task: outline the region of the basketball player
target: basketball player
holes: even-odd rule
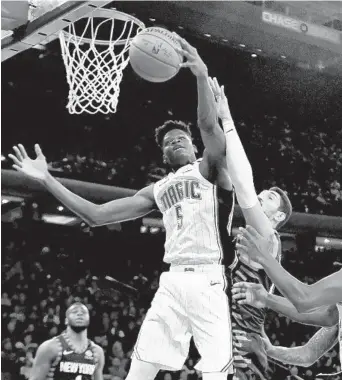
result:
[[[249,305],[256,308],[269,308],[299,323],[307,324],[324,327],[315,334],[306,345],[298,347],[293,347],[289,348],[277,346],[273,346],[266,337],[266,346],[268,356],[287,364],[297,365],[307,367],[313,365],[317,360],[334,346],[339,340],[339,322],[342,318],[338,316],[340,306],[334,304],[329,306],[323,306],[310,312],[303,313],[299,313],[292,303],[285,298],[269,294],[262,285],[242,282],[235,285],[233,289],[233,298],[240,304]],[[249,343],[245,342],[240,342],[243,346]]]
[[[35,146],[37,158],[31,161],[23,146],[14,147],[15,155],[10,155],[15,169],[38,180],[67,207],[93,227],[139,218],[156,209],[162,212],[166,235],[164,262],[171,264],[170,271],[162,274],[159,287],[139,333],[129,374],[126,380],[153,380],[160,369],[180,370],[187,358],[190,339],[192,335],[202,358],[203,380],[225,380],[232,363],[232,346],[229,303],[225,291],[228,286],[223,267],[232,263],[235,254],[231,244],[231,227],[234,205],[234,195],[226,167],[224,134],[218,123],[215,101],[208,82],[208,70],[195,48],[181,38],[182,52],[187,61],[181,65],[190,69],[197,79],[198,105],[198,124],[205,148],[202,159],[197,161],[189,127],[180,121],[169,121],[156,130],[156,140],[162,151],[164,161],[171,171],[167,177],[137,192],[135,196],[112,201],[102,205],[96,205],[70,192],[49,174],[45,158],[39,146]]]
[[[67,309],[65,322],[67,326],[66,330],[60,335],[44,342],[38,348],[31,373],[30,380],[93,380],[103,380],[104,354],[102,348],[87,338],[87,329],[89,325],[89,312],[86,306],[80,302],[76,302]]]
[[[339,308],[342,301],[342,269],[334,273],[311,285],[308,285],[298,280],[289,273],[275,260],[269,254],[270,250],[274,250],[274,242],[262,236],[251,225],[244,228],[240,228],[242,235],[238,244],[237,243],[238,250],[249,256],[251,260],[255,261],[264,268],[266,272],[282,294],[292,303],[299,312],[307,312],[320,307],[333,305],[337,303]],[[245,291],[250,287],[250,284],[245,283],[233,285],[236,288]]]
[[[335,309],[335,304],[339,314],[339,327],[340,357],[342,365],[342,269],[334,273],[311,285],[305,284],[298,280],[289,273],[275,260],[269,254],[270,250],[274,250],[274,242],[269,239],[262,237],[252,226],[247,226],[246,229],[241,228],[242,235],[240,241],[237,245],[238,250],[249,256],[251,260],[255,261],[262,265],[265,271],[280,291],[291,303],[295,307],[297,311],[301,313],[313,311],[318,308],[329,307]],[[245,303],[250,302],[255,294],[251,290],[254,285],[244,282],[235,283],[233,291],[236,298],[242,298],[241,303]]]
[[[262,191],[258,196],[255,190],[252,169],[241,142],[233,121],[223,86],[221,88],[216,79],[209,78],[210,85],[215,97],[218,115],[221,120],[226,139],[226,157],[229,175],[235,189],[237,198],[246,222],[252,225],[264,236],[270,237],[274,245],[273,250],[268,253],[279,262],[281,258],[281,244],[279,236],[276,230],[282,227],[290,218],[292,211],[291,203],[287,196],[280,188],[276,187]],[[263,380],[268,379],[268,364],[266,348],[262,338],[266,309],[256,309],[246,305],[240,305],[232,298],[232,324],[234,355],[235,379],[242,380],[256,379]],[[268,291],[272,291],[273,287],[262,268],[257,262],[251,260],[242,252],[237,252],[236,259],[230,271],[231,280],[233,284],[242,280],[261,284],[266,287]],[[247,339],[252,342],[246,350],[241,347],[241,341]]]

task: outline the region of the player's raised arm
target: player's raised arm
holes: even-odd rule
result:
[[[322,327],[330,327],[335,325],[338,323],[339,315],[336,305],[326,306],[307,313],[299,313],[292,303],[285,298],[268,293],[264,287],[260,284],[243,282],[235,283],[232,289],[233,297],[239,304],[246,304],[258,308],[269,308],[287,317],[296,322],[304,324]]]
[[[225,95],[223,86],[220,87],[216,79],[210,79],[210,85],[216,99],[218,108],[220,109],[219,116],[222,121],[223,129],[225,134],[226,154],[226,158],[229,174],[236,191],[236,195],[240,206],[243,212],[246,222],[254,227],[264,236],[274,235],[274,229],[269,219],[264,212],[259,202],[255,189],[252,169],[239,136],[236,130],[234,122],[231,115],[226,95]]]
[[[306,312],[319,307],[332,305],[342,301],[342,269],[339,271],[311,285],[303,283],[294,277],[283,268],[269,253],[272,248],[272,241],[263,237],[251,226],[247,226],[246,229],[241,228],[242,234],[240,241],[237,245],[238,250],[245,253],[253,260],[262,265],[267,274],[278,289],[296,308],[300,312]]]
[[[287,364],[295,365],[305,367],[309,367],[312,365],[334,346],[338,341],[338,325],[327,328],[322,328],[316,332],[316,334],[303,346],[287,348],[288,347],[274,346],[268,341],[264,340],[266,343],[266,347],[267,355],[272,358]]]
[[[153,194],[153,184],[141,190],[134,196],[116,200],[100,205],[95,204],[86,200],[71,192],[52,176],[49,174],[46,160],[39,146],[35,144],[35,149],[37,156],[34,161],[28,156],[24,147],[20,144],[14,148],[15,155],[10,154],[9,157],[13,160],[15,169],[41,182],[49,192],[57,198],[62,203],[91,226],[97,226],[134,219],[142,216],[150,212],[155,208],[155,204]]]
[[[49,340],[44,342],[38,347],[29,380],[47,380],[49,372],[54,361],[58,355],[58,347],[53,340]]]
[[[197,49],[189,44],[187,41],[175,34],[175,35],[181,46],[179,52],[187,61],[180,66],[189,68],[196,77],[197,82],[198,104],[197,119],[202,138],[206,151],[212,158],[216,159],[224,157],[225,153],[225,141],[224,134],[218,122],[216,106],[215,100],[208,81],[208,71],[207,67],[198,53]]]

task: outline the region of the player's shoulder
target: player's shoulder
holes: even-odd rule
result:
[[[59,337],[55,337],[53,338],[52,338],[43,342],[38,348],[38,352],[47,356],[54,357],[58,356],[59,352],[61,348],[61,344],[58,338]]]
[[[154,183],[147,186],[146,186],[140,190],[134,195],[138,196],[141,196],[152,200],[153,199],[154,189],[155,184]]]

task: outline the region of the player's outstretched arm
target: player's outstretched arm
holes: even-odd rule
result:
[[[266,350],[269,357],[280,361],[286,364],[295,365],[305,367],[309,367],[312,365],[338,342],[338,325],[327,328],[322,328],[303,346],[289,348],[278,346],[274,346],[268,341]]]
[[[49,340],[42,343],[38,348],[34,361],[32,369],[29,380],[45,380],[48,378],[48,374],[52,365],[54,361],[58,355],[58,347],[53,340]]]
[[[324,306],[332,305],[342,301],[342,269],[335,273],[311,285],[304,284],[289,273],[272,257],[268,253],[272,247],[271,241],[262,237],[252,226],[246,226],[246,229],[240,228],[242,235],[237,246],[238,251],[245,253],[253,260],[262,265],[269,277],[282,294],[294,305],[299,312],[306,312]]]
[[[319,308],[309,313],[299,313],[292,303],[285,298],[268,293],[264,287],[260,284],[249,283],[245,282],[235,283],[232,289],[233,298],[240,304],[247,304],[256,308],[269,308],[287,317],[296,322],[304,324],[322,327],[331,327],[338,323],[338,319],[339,317],[336,305],[333,305],[326,307]]]
[[[95,351],[97,355],[98,361],[95,369],[94,376],[94,380],[103,380],[103,370],[105,362],[104,352],[102,348],[100,346],[96,345],[95,346]]]
[[[229,175],[235,188],[237,199],[245,218],[247,224],[251,225],[255,228],[264,236],[268,236],[274,233],[271,223],[263,211],[258,199],[255,189],[252,168],[234,124],[230,111],[227,98],[224,91],[224,87],[219,85],[216,78],[212,79],[210,77],[209,83],[216,99],[219,117],[222,121],[223,129],[225,134],[226,154],[226,158]]]
[[[223,132],[219,125],[215,100],[208,81],[208,71],[207,67],[200,56],[196,48],[189,44],[186,40],[175,34],[175,37],[179,42],[182,48],[177,50],[187,61],[180,66],[184,68],[189,68],[196,77],[197,83],[198,104],[197,115],[197,120],[203,142],[206,152],[212,158],[217,160],[225,156],[225,140]]]
[[[155,208],[155,204],[153,194],[153,184],[141,190],[134,196],[116,200],[100,205],[95,204],[84,199],[73,193],[66,188],[49,173],[46,160],[39,146],[35,144],[35,149],[37,156],[33,161],[27,154],[25,148],[20,144],[14,148],[15,155],[10,154],[9,157],[13,160],[15,169],[41,182],[49,192],[57,198],[62,203],[91,226],[97,226],[134,219],[142,216],[150,212]]]

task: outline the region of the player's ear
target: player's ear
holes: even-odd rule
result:
[[[169,163],[168,162],[167,158],[164,153],[163,158],[163,163],[165,164]]]
[[[198,154],[198,150],[196,145],[193,144],[194,153],[197,154]]]
[[[68,326],[68,321],[66,317],[65,320],[65,325]]]
[[[278,211],[275,216],[275,218],[278,223],[283,221],[284,219],[285,221],[286,215],[284,212]]]

